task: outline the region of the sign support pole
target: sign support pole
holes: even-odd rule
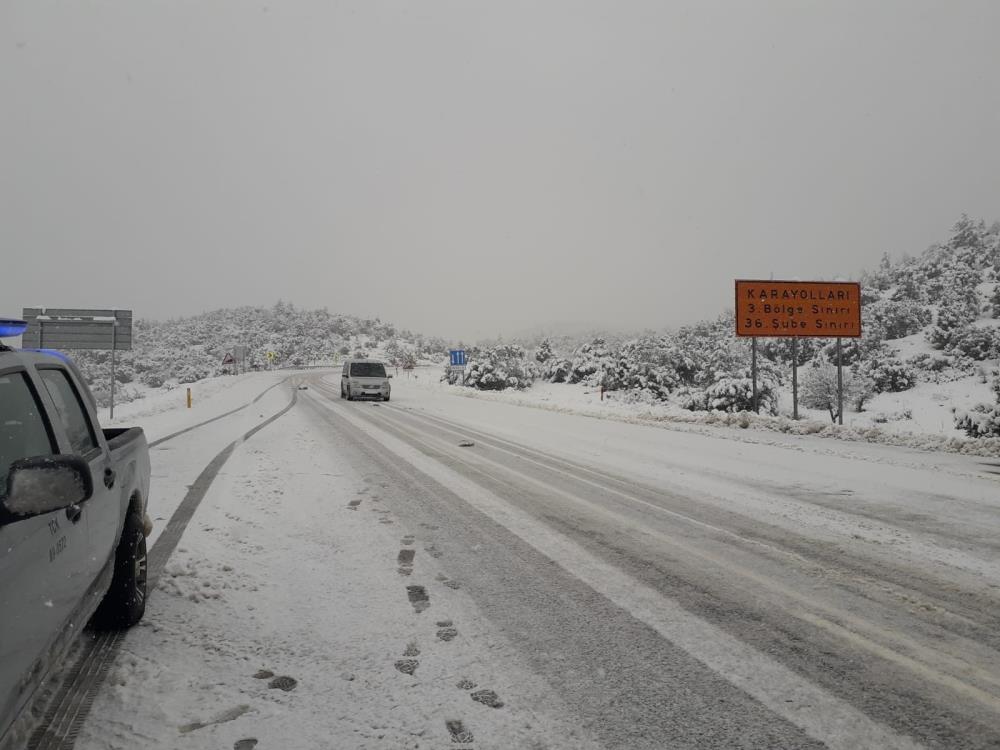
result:
[[[798,385],[797,370],[798,348],[798,338],[792,338],[792,373],[793,395],[793,420],[799,420],[798,405]]]
[[[843,388],[842,365],[842,339],[838,337],[836,340],[837,360],[837,374],[838,396],[838,423],[843,426]]]
[[[752,337],[752,390],[753,406],[755,413],[759,414],[758,386],[757,377],[757,339]]]
[[[114,420],[114,405],[115,383],[116,350],[117,346],[117,328],[118,324],[117,317],[117,311],[115,311],[115,316],[112,322],[112,337],[111,360],[111,374],[110,399],[109,420]]]

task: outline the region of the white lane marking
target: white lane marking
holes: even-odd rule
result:
[[[368,435],[417,470],[430,477],[503,526],[576,577],[777,714],[834,750],[856,750],[866,748],[910,750],[922,747],[912,739],[899,734],[715,626],[685,610],[672,600],[587,552],[584,548],[440,463],[346,409],[316,397],[316,401]]]

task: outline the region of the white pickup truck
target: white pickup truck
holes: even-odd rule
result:
[[[152,528],[146,513],[150,476],[148,448],[142,428],[101,429],[96,416],[94,399],[72,362],[58,353],[10,349],[0,339],[0,748],[13,723],[53,665],[58,663],[73,638],[88,622],[99,628],[126,628],[143,617],[146,597],[146,537]],[[20,335],[21,321],[0,320],[0,337]]]

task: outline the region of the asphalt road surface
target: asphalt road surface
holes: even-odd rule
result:
[[[316,379],[302,405],[318,428],[339,435],[352,459],[389,479],[383,501],[411,528],[435,529],[429,538],[476,603],[574,714],[571,719],[605,747],[652,748],[684,747],[807,748],[1000,747],[1000,602],[997,573],[1000,525],[995,481],[982,474],[926,468],[914,452],[831,458],[786,446],[749,445],[700,436],[490,404],[476,406],[484,415],[448,418],[404,398],[377,405],[340,400],[336,382]],[[509,427],[499,435],[489,425],[488,409],[502,410]],[[538,448],[551,437],[552,451]]]

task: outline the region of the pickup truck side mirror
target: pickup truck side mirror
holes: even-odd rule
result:
[[[88,464],[77,456],[56,455],[17,460],[11,465],[7,480],[6,494],[0,501],[0,525],[11,523],[71,506],[85,501],[93,495],[93,479]]]

